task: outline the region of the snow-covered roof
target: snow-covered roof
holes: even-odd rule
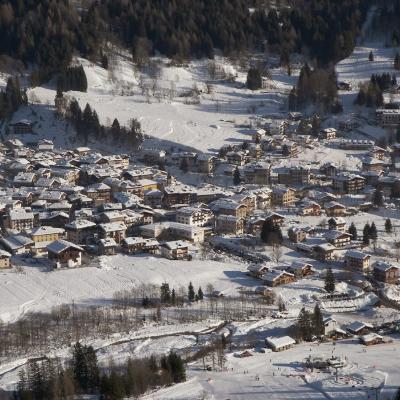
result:
[[[58,254],[64,251],[69,248],[73,248],[80,251],[84,251],[83,250],[80,246],[75,245],[75,244],[65,240],[60,239],[50,243],[47,246],[48,251]]]
[[[345,257],[355,258],[356,259],[363,260],[370,257],[371,256],[367,254],[357,250],[349,250],[345,253]]]
[[[373,266],[375,270],[376,269],[385,272],[392,268],[396,268],[399,269],[399,267],[391,263],[383,261],[376,261]]]
[[[374,328],[373,327],[371,324],[358,321],[354,321],[345,328],[350,331],[356,333],[361,330],[365,328],[370,329]]]
[[[266,338],[266,340],[267,344],[274,348],[280,348],[293,345],[297,342],[294,339],[289,336],[284,336],[282,337],[270,337]]]
[[[165,247],[170,250],[174,250],[188,248],[189,246],[189,244],[188,243],[184,241],[178,240],[179,241],[174,241],[166,242],[162,244],[162,247]]]
[[[42,226],[35,228],[30,232],[32,236],[41,235],[59,234],[63,234],[64,233],[64,229],[60,228],[57,228],[49,226]]]

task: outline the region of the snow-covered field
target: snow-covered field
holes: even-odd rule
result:
[[[370,347],[364,351],[365,347],[361,345],[355,340],[338,341],[334,346],[330,343],[320,344],[302,344],[283,352],[277,353],[268,351],[264,354],[253,352],[253,356],[246,358],[236,358],[232,353],[228,355],[227,364],[227,370],[222,372],[203,372],[200,363],[195,363],[190,366],[188,381],[173,387],[164,389],[144,397],[146,400],[189,399],[229,399],[233,400],[244,399],[254,400],[263,399],[316,399],[359,400],[369,398],[375,398],[375,388],[381,388],[380,399],[392,399],[400,378],[400,371],[397,364],[400,342],[398,338],[394,338],[392,343]],[[326,357],[335,356],[346,357],[347,365],[338,374],[337,382],[335,376],[325,372],[305,370],[301,363],[310,355],[322,355]]]
[[[54,306],[66,303],[87,304],[106,303],[112,300],[114,292],[139,286],[143,284],[154,284],[159,285],[164,282],[168,282],[171,287],[178,289],[182,286],[186,292],[190,279],[196,288],[201,285],[204,289],[210,283],[218,290],[234,294],[241,285],[241,276],[246,267],[242,264],[229,260],[225,262],[195,260],[191,261],[172,261],[161,258],[151,257],[137,257],[118,255],[101,258],[97,266],[84,267],[76,269],[48,271],[36,264],[22,267],[22,273],[15,270],[4,271],[0,272],[0,292],[2,300],[0,307],[0,316],[3,321],[14,320],[28,311],[48,311]]]

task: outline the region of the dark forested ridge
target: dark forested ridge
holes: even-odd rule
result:
[[[280,53],[299,51],[307,54],[324,64],[346,57],[353,48],[354,40],[365,17],[370,0],[291,0],[279,10],[268,6],[268,2],[241,0],[102,0],[87,2],[71,2],[67,0],[0,0],[0,53],[38,66],[33,75],[34,82],[46,79],[54,73],[65,69],[75,51],[87,57],[99,57],[105,40],[112,40],[132,50],[133,54],[147,52],[151,54],[157,51],[170,57],[186,58],[199,57],[213,57],[214,49],[219,49],[226,55],[233,55],[249,49],[270,50]]]

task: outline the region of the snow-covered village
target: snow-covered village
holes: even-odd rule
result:
[[[218,47],[215,36],[207,36],[214,53],[183,58],[184,50],[163,50],[141,34],[128,51],[122,38],[113,42],[110,35],[97,56],[78,46],[61,69],[47,70],[44,79],[34,65],[43,61],[18,56],[0,47],[0,399],[40,400],[45,399],[247,400],[272,399],[396,400],[400,398],[400,31],[388,27],[400,21],[399,1],[350,1],[346,13],[353,13],[354,44],[345,34],[340,37],[339,56],[326,55],[321,60],[303,32],[306,50],[297,44],[280,51],[265,32],[267,44],[234,54]],[[286,41],[297,29],[293,1],[234,1],[249,6],[242,10],[254,24],[265,6],[266,24],[278,24]],[[106,20],[104,9],[95,14],[96,2],[64,1],[65,12],[80,13],[83,22],[93,14]],[[25,14],[6,1],[0,3],[0,31]],[[311,13],[322,13],[316,0],[306,0]],[[330,0],[324,0],[331,12],[341,16]],[[31,14],[45,12],[32,6]],[[290,19],[292,28],[283,29]]]

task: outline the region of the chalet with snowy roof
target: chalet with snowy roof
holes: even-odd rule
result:
[[[169,186],[164,188],[163,199],[163,205],[167,208],[171,207],[178,204],[185,205],[191,204],[195,202],[197,198],[197,194],[195,188],[184,185],[175,185],[173,186]]]
[[[299,214],[305,216],[320,216],[321,214],[321,207],[317,202],[307,199],[300,202],[298,206]]]
[[[48,257],[52,264],[56,268],[69,267],[73,267],[80,266],[82,262],[82,257],[83,249],[80,247],[72,243],[65,240],[57,240],[47,245]]]
[[[119,245],[126,236],[126,234],[127,228],[125,224],[121,222],[112,222],[108,223],[98,224],[99,234],[99,238],[104,238],[102,239],[110,238],[114,239]]]
[[[268,264],[264,263],[261,263],[257,264],[252,264],[248,266],[247,270],[247,274],[255,278],[260,278],[269,271],[270,268],[269,268]]]
[[[139,228],[143,236],[149,238],[166,238],[166,240],[180,239],[191,242],[195,243],[199,243],[204,242],[205,232],[205,228],[202,227],[192,226],[175,222],[164,222],[156,223],[144,225]]]
[[[216,158],[216,157],[207,154],[201,153],[196,155],[196,160],[195,164],[197,172],[207,174],[213,173],[215,164]]]
[[[116,241],[112,238],[104,238],[99,240],[97,244],[98,248],[98,253],[101,255],[108,255],[108,256],[117,254],[116,253],[117,245]]]
[[[368,334],[360,336],[360,342],[366,346],[376,345],[379,344],[384,343],[384,340],[382,336],[376,333],[373,332]]]
[[[341,173],[343,174],[333,176],[333,188],[340,193],[345,194],[353,194],[361,192],[365,187],[365,178],[359,175],[346,173]]]
[[[390,284],[394,284],[398,282],[400,277],[400,269],[399,267],[388,262],[382,261],[376,261],[373,265],[373,273],[374,279],[378,280],[378,281]]]
[[[340,217],[333,217],[328,220],[328,226],[330,230],[335,230],[343,232],[346,230],[346,221],[344,218]]]
[[[69,221],[69,216],[68,214],[64,212],[54,211],[44,211],[39,213],[39,222],[41,225],[45,225],[54,227],[63,228]]]
[[[30,236],[35,243],[44,242],[51,242],[60,239],[63,235],[65,231],[64,229],[60,228],[56,228],[49,226],[42,226],[35,228],[30,232]]]
[[[327,162],[320,167],[320,172],[326,176],[328,177],[332,177],[336,175],[338,169],[334,162]]]
[[[331,316],[325,316],[327,317],[323,317],[324,333],[325,336],[329,336],[333,335],[338,327],[337,321]]]
[[[375,145],[370,151],[370,153],[371,157],[372,157],[379,160],[383,160],[385,156],[386,152],[386,150],[381,147]]]
[[[299,227],[290,227],[288,231],[288,236],[291,242],[297,243],[305,241],[307,237],[307,234],[304,229],[303,229]]]
[[[326,129],[322,129],[320,133],[320,137],[325,140],[329,140],[336,139],[337,135],[337,130],[334,128],[324,128]]]
[[[37,149],[40,151],[53,151],[54,147],[54,144],[52,140],[42,139],[38,141],[37,145]]]
[[[212,224],[214,219],[214,215],[211,210],[205,207],[183,207],[178,210],[176,214],[176,222],[196,226],[204,226]]]
[[[334,260],[335,255],[336,247],[330,243],[322,243],[324,244],[320,244],[313,247],[313,253],[317,259],[324,262],[328,262]]]
[[[190,259],[189,252],[189,243],[182,241],[169,241],[171,242],[166,242],[160,245],[160,252],[162,256],[168,259],[175,260],[185,260]]]
[[[265,162],[255,162],[253,163],[249,163],[244,166],[242,171],[245,183],[249,184],[264,185],[268,185],[270,181],[271,165]]]
[[[371,157],[367,156],[369,157],[364,157],[362,160],[362,167],[363,171],[370,172],[379,172],[383,170],[385,166],[383,161],[377,158]]]
[[[346,207],[343,205],[339,203],[334,201],[330,201],[324,205],[325,212],[327,216],[333,217],[344,216],[346,212]]]
[[[244,233],[244,219],[240,217],[237,217],[233,215],[228,215],[222,214],[215,217],[215,232],[221,234],[225,234],[240,235]]]
[[[128,254],[136,254],[143,253],[158,254],[160,245],[156,239],[150,239],[139,237],[127,237],[122,240],[121,245],[123,251]]]
[[[6,269],[11,267],[11,261],[10,263],[11,257],[12,255],[8,252],[2,249],[0,249],[0,269]]]
[[[0,240],[5,249],[12,253],[17,255],[28,254],[31,250],[31,248],[35,245],[32,239],[26,236],[21,234],[11,235],[1,238]]]
[[[85,189],[84,193],[95,202],[96,205],[100,205],[102,203],[111,201],[111,188],[107,185],[103,183],[96,183],[89,186]]]
[[[296,194],[295,190],[292,189],[287,187],[275,186],[272,190],[272,198],[271,196],[272,205],[279,206],[290,206],[294,204],[296,200],[295,194]]]
[[[252,132],[251,133],[252,141],[256,143],[259,143],[264,136],[266,135],[266,131],[263,129],[259,129]]]
[[[244,151],[231,151],[226,154],[227,163],[232,164],[230,165],[242,166],[245,164],[248,159],[248,156],[246,152]]]
[[[310,167],[306,166],[291,166],[289,167],[280,167],[275,170],[278,176],[278,183],[285,185],[309,185],[311,177]]]
[[[356,250],[348,250],[345,254],[344,262],[346,267],[356,271],[365,272],[369,270],[370,268],[370,260],[371,256],[360,251]]]
[[[398,109],[376,109],[376,119],[378,124],[385,128],[388,127],[395,127],[399,125],[400,125],[400,110]]]
[[[18,135],[28,134],[32,134],[33,132],[33,126],[32,122],[26,119],[23,119],[15,123],[9,125],[12,129],[13,134]]]
[[[96,235],[97,231],[97,227],[94,222],[83,219],[77,219],[65,225],[66,234],[68,240],[76,244],[83,244],[87,243],[89,239],[93,239]]]
[[[274,287],[290,283],[295,281],[295,277],[294,274],[281,270],[270,270],[264,274],[261,278],[264,284],[268,286]]]
[[[210,205],[211,210],[221,215],[228,215],[233,216],[239,218],[246,218],[248,211],[246,204],[242,204],[231,199],[230,197],[226,199],[220,199],[214,202]]]
[[[36,224],[37,220],[36,221],[35,214],[29,209],[19,209],[15,210],[9,210],[6,219],[6,226],[10,229],[17,232],[24,231],[29,231],[33,229]]]
[[[355,321],[350,324],[346,326],[347,331],[354,335],[364,335],[369,333],[373,328],[371,324],[363,322],[357,321]]]
[[[301,278],[312,275],[315,273],[311,264],[304,262],[298,261],[294,261],[290,266],[286,268],[287,271],[291,273],[297,278]]]
[[[324,236],[327,242],[335,246],[336,247],[343,247],[349,244],[351,241],[352,236],[348,233],[334,230],[330,230],[324,234]]]
[[[292,347],[296,344],[296,341],[292,338],[288,336],[284,336],[282,337],[270,337],[266,338],[266,345],[270,348],[275,352],[278,352],[286,350]]]

